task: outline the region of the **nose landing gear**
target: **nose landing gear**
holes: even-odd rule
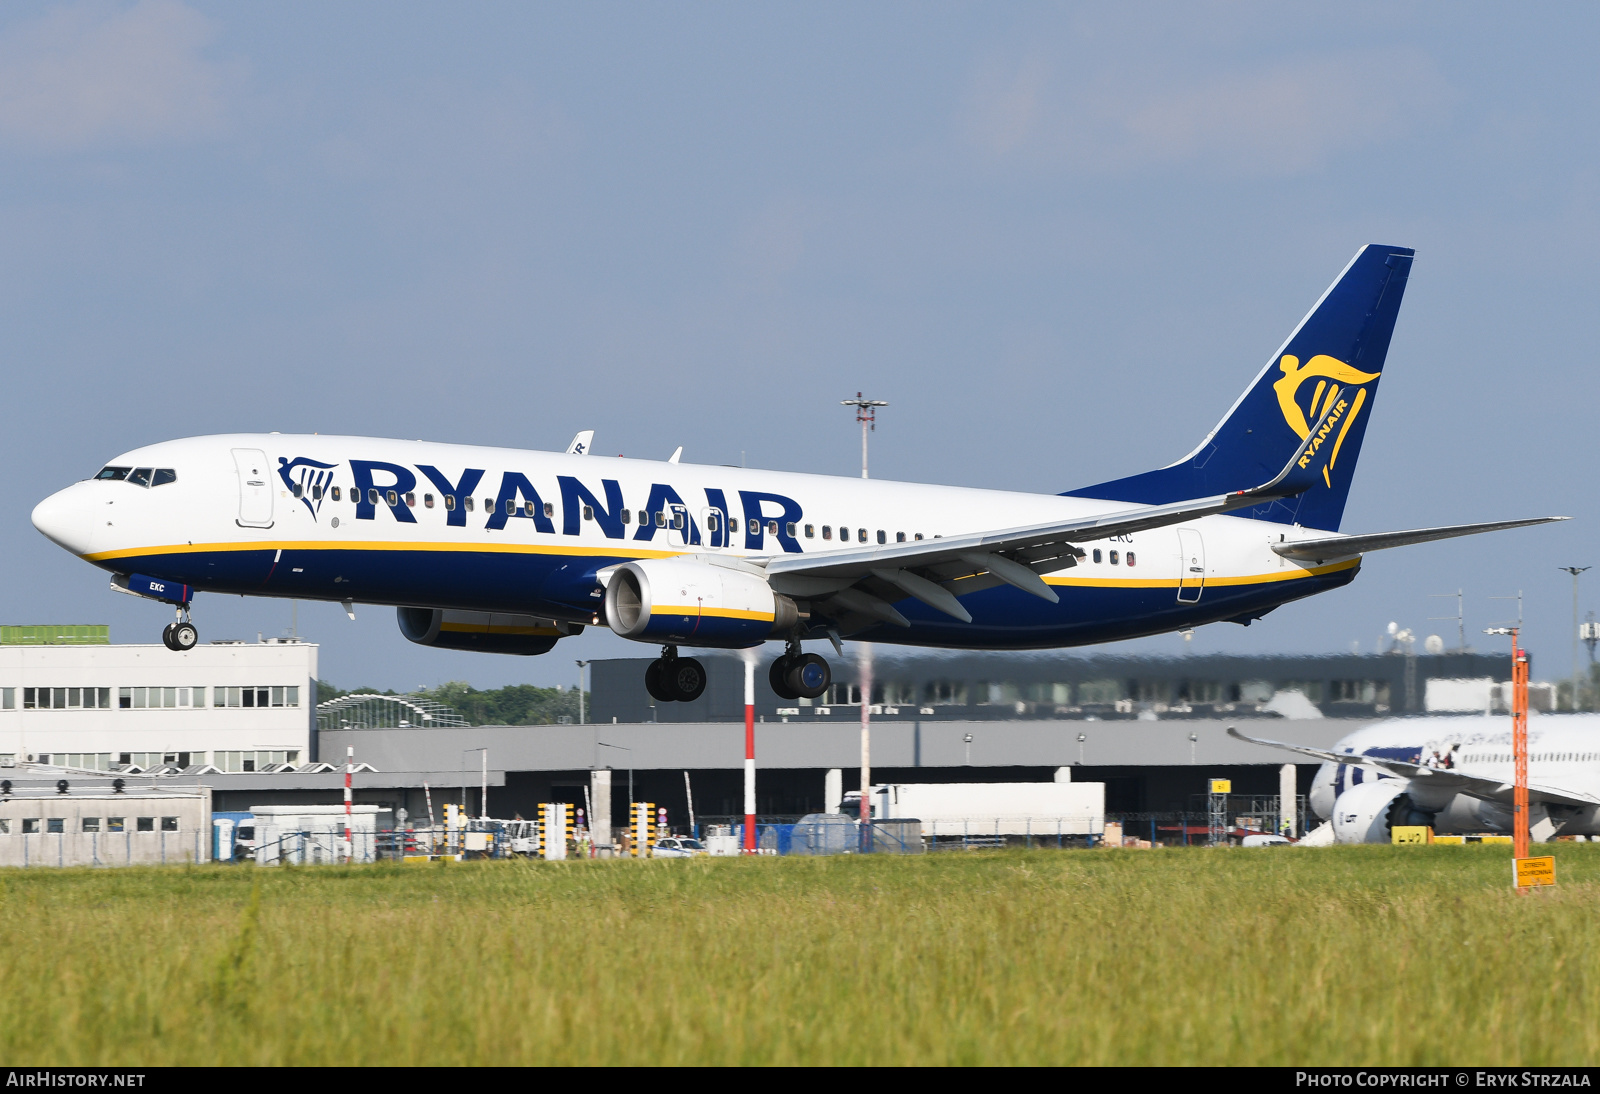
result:
[[[707,676],[703,664],[694,658],[679,658],[676,646],[664,646],[661,657],[651,662],[645,672],[645,685],[649,694],[659,702],[690,702],[700,697],[706,686]]]
[[[190,619],[188,603],[177,607],[177,620],[163,628],[162,641],[167,648],[176,652],[185,652],[193,648],[198,643],[198,631]]]

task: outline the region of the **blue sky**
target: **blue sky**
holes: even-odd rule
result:
[[[0,545],[11,581],[0,611],[6,622],[111,622],[115,641],[153,641],[164,610],[107,593],[104,578],[38,536],[26,518],[35,501],[129,447],[174,436],[243,430],[346,432],[547,448],[594,427],[598,450],[799,470],[851,474],[859,455],[854,423],[837,401],[859,389],[891,401],[873,441],[874,476],[1056,492],[1169,462],[1193,447],[1361,243],[1414,246],[1416,263],[1343,527],[1353,532],[1565,512],[1570,524],[1374,554],[1353,587],[1284,608],[1248,629],[1222,623],[1196,632],[1193,651],[1371,650],[1388,621],[1453,640],[1453,604],[1427,595],[1464,589],[1469,634],[1515,612],[1492,597],[1524,591],[1536,677],[1566,673],[1571,580],[1555,567],[1598,563],[1590,454],[1597,391],[1593,357],[1600,164],[1592,55],[1600,14],[1590,6],[1304,5],[184,4],[169,1],[0,7],[0,351],[8,418]],[[570,681],[575,659],[645,650],[593,631],[536,660],[443,654],[406,644],[387,609],[301,605],[300,631],[322,644],[323,675],[346,686]],[[196,613],[205,639],[284,631],[288,604],[203,597]],[[1167,635],[1119,647],[1179,653],[1183,640]],[[1581,605],[1600,609],[1600,569]]]

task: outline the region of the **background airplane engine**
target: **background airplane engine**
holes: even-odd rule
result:
[[[1332,821],[1336,843],[1345,844],[1390,842],[1392,824],[1409,822],[1413,811],[1405,794],[1406,782],[1398,778],[1360,783],[1341,794],[1334,803]],[[1399,813],[1403,819],[1397,821],[1392,818]],[[1426,817],[1420,823],[1429,823]]]
[[[494,613],[481,613],[413,607],[399,607],[396,612],[399,629],[408,640],[429,647],[518,655],[536,655],[548,652],[561,637],[581,631],[582,627],[531,616]]]
[[[1436,817],[1435,830],[1455,832],[1492,832],[1509,833],[1512,829],[1512,814],[1510,808],[1503,804],[1478,798],[1467,794],[1456,794]]]
[[[768,638],[786,636],[798,620],[797,605],[787,597],[773,592],[762,576],[743,570],[682,557],[631,561],[615,568],[606,586],[605,604],[607,624],[621,637],[650,641],[679,642],[696,646],[738,648],[754,646]]]

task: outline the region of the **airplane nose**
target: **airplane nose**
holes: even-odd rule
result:
[[[32,522],[39,531],[54,542],[66,549],[80,555],[88,553],[92,529],[92,515],[86,498],[73,486],[42,499],[32,512]]]

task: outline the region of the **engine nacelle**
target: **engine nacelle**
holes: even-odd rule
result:
[[[1403,797],[1406,782],[1398,779],[1385,779],[1358,784],[1339,795],[1333,806],[1332,823],[1336,841],[1341,844],[1374,843],[1388,843],[1391,839],[1391,814],[1397,799]]]
[[[790,598],[773,592],[762,575],[693,558],[673,557],[626,562],[611,570],[605,594],[606,622],[621,637],[638,640],[680,643],[703,647],[748,648],[772,637],[787,635],[798,621],[798,608]]]
[[[581,626],[531,616],[495,613],[482,613],[415,607],[398,607],[397,618],[400,631],[410,641],[430,647],[518,655],[536,655],[548,652],[561,637],[580,632]]]

